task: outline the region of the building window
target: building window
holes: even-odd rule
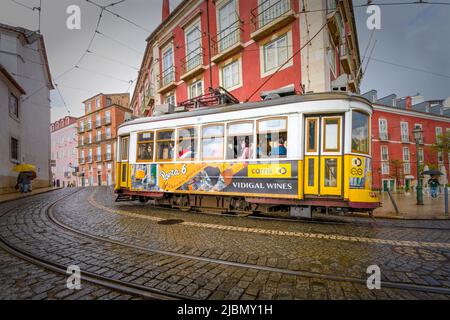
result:
[[[369,115],[359,112],[353,111],[352,114],[352,152],[368,154],[369,152]]]
[[[409,142],[409,133],[408,122],[401,122],[401,138],[402,142],[407,143]]]
[[[403,161],[408,162],[410,161],[410,155],[409,148],[407,147],[403,147]]]
[[[19,163],[20,162],[19,147],[19,140],[15,138],[11,137],[10,142],[10,155],[11,161],[15,163]]]
[[[218,10],[218,27],[219,51],[222,52],[237,43],[240,39],[239,34],[240,30],[238,22],[239,22],[236,12],[235,0],[230,0],[221,6]]]
[[[100,127],[101,125],[101,115],[99,114],[97,114],[96,119],[96,127]]]
[[[12,93],[10,93],[9,98],[9,112],[11,116],[17,119],[19,118],[19,99]]]
[[[336,62],[337,58],[336,53],[336,48],[332,45],[330,45],[330,47],[328,50],[328,59],[331,71],[335,77],[337,74]],[[330,43],[332,43],[332,41],[330,38]]]
[[[88,135],[88,144],[92,144],[92,135],[90,132]]]
[[[415,123],[414,128],[418,129],[423,130],[423,128],[422,124],[416,124]],[[419,144],[423,144],[424,143],[423,136],[422,134],[422,138],[423,139],[419,140]]]
[[[278,68],[286,62],[288,58],[288,38],[286,33],[284,35],[267,44],[263,46],[264,58],[264,72],[266,73]]]
[[[389,174],[389,163],[387,162],[382,162],[382,174]]]
[[[99,129],[97,132],[97,142],[101,141],[102,139],[102,133]]]
[[[87,102],[86,105],[86,112],[89,113],[92,111],[91,104],[91,102]]]
[[[106,129],[106,139],[111,139],[112,137],[111,133],[111,129],[112,128],[108,127]]]
[[[381,160],[384,161],[388,161],[389,159],[388,151],[388,147],[386,146],[381,146]]]
[[[173,57],[173,50],[171,46],[170,46],[163,52],[162,63],[162,86],[164,86],[170,83],[175,81],[175,71],[173,65],[174,64]]]
[[[387,120],[385,119],[379,119],[379,136],[380,140],[388,140],[388,127]]]
[[[200,24],[196,22],[196,24],[189,28],[186,32],[186,72],[190,71],[202,64],[202,55],[201,40],[202,36],[201,35]]]
[[[239,60],[236,60],[224,66],[221,73],[222,75],[222,79],[223,87],[226,89],[230,89],[236,87],[240,84],[240,64]]]
[[[111,113],[109,110],[105,112],[105,124],[110,124],[111,122]]]
[[[110,161],[112,158],[111,149],[111,145],[109,144],[107,145],[106,146],[106,161]]]
[[[405,175],[409,175],[411,173],[411,169],[409,161],[408,163],[404,163],[403,166],[404,173]]]
[[[202,95],[203,93],[203,84],[202,80],[199,80],[190,85],[189,90],[189,95],[191,99]]]
[[[175,93],[172,93],[168,94],[165,98],[165,103],[170,105],[174,106],[176,105],[175,98]]]
[[[101,102],[100,98],[97,98],[96,101],[96,108],[97,110],[100,109],[100,102]]]
[[[436,138],[436,142],[439,143],[440,143],[440,141],[442,134],[443,130],[442,132],[442,127],[437,127],[435,128]]]
[[[103,161],[102,160],[102,153],[101,146],[98,146],[97,149],[97,162]]]

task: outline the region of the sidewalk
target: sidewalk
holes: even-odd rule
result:
[[[383,206],[374,211],[374,217],[377,218],[411,219],[450,219],[450,215],[444,215],[444,196],[441,192],[437,199],[433,199],[428,195],[424,193],[424,205],[419,207],[416,203],[416,194],[412,192],[408,194],[392,194],[393,199],[396,201],[400,214],[397,214],[391,201],[387,193],[383,193],[380,197]]]
[[[57,188],[50,187],[46,188],[42,188],[34,189],[32,192],[28,193],[24,193],[24,194],[17,192],[5,194],[0,194],[0,203],[6,202],[19,199],[29,197],[38,194],[44,193],[55,190],[59,189],[61,188]]]

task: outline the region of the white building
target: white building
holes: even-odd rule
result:
[[[13,167],[19,163],[27,163],[35,165],[37,169],[37,178],[32,182],[35,188],[50,186],[51,175],[50,170],[50,92],[53,88],[43,37],[35,32],[21,28],[0,24],[0,173],[0,193],[12,192],[16,183],[17,173],[12,172]]]

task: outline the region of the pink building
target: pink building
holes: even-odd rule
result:
[[[70,185],[77,186],[77,180],[78,165],[77,150],[78,141],[77,136],[77,118],[68,116],[55,122],[50,125],[51,141],[51,156],[52,180],[55,186],[66,187]]]

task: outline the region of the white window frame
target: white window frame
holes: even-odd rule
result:
[[[386,146],[382,145],[380,150],[381,154],[380,152],[381,157],[381,161],[389,161],[389,150],[388,146]],[[384,156],[383,152],[384,148],[386,151],[386,159],[383,159],[383,154]]]
[[[192,99],[197,97],[203,95],[204,86],[203,81],[201,78],[200,80],[196,80],[189,85],[189,99]],[[194,96],[192,91],[193,87],[199,84],[199,82],[201,87],[200,92],[200,93]],[[198,89],[197,87],[196,91]]]
[[[220,67],[220,85],[224,88],[229,91],[232,91],[242,87],[243,80],[242,75],[242,56],[237,59],[229,60]],[[225,69],[229,67],[233,64],[234,64],[237,63],[238,67],[238,83],[232,86],[228,87],[225,86],[224,79],[224,73]]]
[[[12,163],[17,164],[21,162],[21,144],[20,139],[15,136],[10,136],[9,141],[9,154],[10,160]],[[13,139],[17,141],[17,159],[14,159],[12,156],[12,141]]]
[[[403,173],[406,175],[410,175],[411,173],[411,167],[410,162],[405,162],[403,165]]]
[[[388,123],[387,119],[383,118],[379,118],[379,138],[382,140],[387,140],[389,139],[388,130]],[[386,130],[384,131],[382,131],[382,127],[384,127],[380,124],[385,123],[385,126]],[[383,134],[385,134],[386,139],[383,138]]]
[[[165,104],[169,104],[168,99],[169,101],[169,97],[173,96],[173,105],[176,106],[176,94],[173,90],[172,92],[166,94],[164,98],[164,102]]]
[[[401,138],[402,142],[409,142],[409,123],[404,121],[403,120],[400,124],[401,132]],[[404,132],[404,129],[406,129],[406,132]],[[407,139],[404,139],[405,138]]]
[[[203,53],[202,44],[202,34],[201,23],[200,19],[198,19],[195,21],[187,27],[186,27],[184,32],[185,42],[185,55],[186,59],[185,64],[186,62],[186,71],[188,72],[203,64],[203,60],[202,51]],[[200,32],[199,33],[199,39],[195,39],[195,41],[198,45],[199,46],[192,49],[194,50],[190,51],[189,50],[188,39],[188,35],[193,32],[195,32],[196,31]],[[200,55],[200,61],[199,65],[189,69],[188,68],[187,64],[189,59],[191,59],[197,56],[198,55]]]
[[[290,30],[280,35],[276,35],[272,36],[271,40],[267,42],[260,46],[260,62],[261,78],[266,77],[276,72],[281,65],[287,61],[279,63],[278,59],[279,49],[278,44],[275,49],[275,59],[277,60],[274,67],[268,71],[266,68],[266,59],[267,47],[279,41],[284,38],[286,39],[286,59],[288,61],[280,70],[280,71],[293,66],[293,59],[289,59],[293,56],[292,39],[292,31]]]
[[[385,175],[388,175],[390,170],[389,162],[387,161],[383,161],[381,164],[381,173]]]
[[[407,146],[403,147],[403,161],[408,162],[410,161],[410,152],[409,147],[405,147]],[[406,150],[406,154],[405,152]]]
[[[435,128],[436,142],[439,143],[439,140],[438,136],[443,134],[443,132],[442,127],[437,127]]]
[[[173,69],[175,66],[175,60],[174,62],[175,56],[174,58],[175,53],[174,48],[172,43],[171,43],[167,45],[161,50],[161,60],[162,58],[161,65],[162,68],[161,73],[161,79],[162,83],[161,87],[162,87],[172,82],[173,81],[168,81],[166,84],[164,81],[164,75],[166,75],[166,71],[170,68],[172,68],[175,74],[175,70]],[[165,56],[170,49],[172,52],[172,58],[170,62],[170,66],[166,66],[164,65],[166,60]],[[174,73],[173,79],[174,82],[175,80],[175,75]]]

